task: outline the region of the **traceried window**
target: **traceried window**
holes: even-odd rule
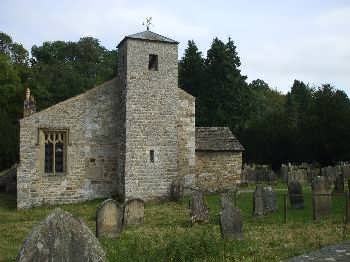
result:
[[[66,158],[66,154],[67,132],[65,131],[59,131],[43,130],[44,156],[44,173],[51,175],[57,175],[65,173]]]
[[[148,66],[149,70],[156,71],[158,71],[158,55],[152,54],[150,54],[149,57],[149,64]]]

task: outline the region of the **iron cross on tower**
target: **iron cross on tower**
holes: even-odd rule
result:
[[[146,26],[148,32],[149,30],[151,25],[153,25],[152,22],[152,17],[147,17],[145,21],[145,22],[142,23],[142,25]]]

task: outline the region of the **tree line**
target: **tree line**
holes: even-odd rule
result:
[[[205,57],[199,51],[194,41],[189,41],[184,54],[179,63],[179,86],[196,97],[196,126],[229,126],[245,148],[245,161],[250,162],[271,164],[276,166],[284,162],[317,162],[323,165],[350,159],[350,102],[346,93],[327,84],[317,87],[311,87],[301,81],[295,80],[287,94],[281,94],[259,78],[249,83],[240,70],[241,61],[235,45],[230,37],[226,42],[215,37]],[[117,50],[108,50],[100,44],[99,40],[91,37],[85,37],[76,42],[66,41],[45,42],[40,46],[34,45],[31,49],[31,55],[21,44],[14,42],[9,35],[0,32],[0,137],[0,170],[8,167],[19,160],[19,120],[22,116],[25,89],[29,87],[36,98],[38,111],[80,93],[114,77],[117,73]]]

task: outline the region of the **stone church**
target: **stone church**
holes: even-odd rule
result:
[[[183,181],[185,188],[199,187],[209,191],[214,191],[232,187],[239,182],[241,176],[243,147],[227,127],[195,127],[195,98],[178,87],[178,42],[147,30],[136,34],[127,36],[118,44],[118,73],[115,78],[89,90],[84,93],[59,103],[39,112],[35,112],[35,101],[28,91],[24,105],[24,118],[20,120],[20,159],[17,178],[17,208],[26,208],[46,204],[70,203],[113,196],[123,200],[133,198],[150,199],[165,198],[169,196],[171,184],[175,181]]]

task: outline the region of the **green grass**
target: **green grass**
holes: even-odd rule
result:
[[[294,210],[288,209],[288,223],[283,225],[283,192],[278,192],[279,212],[259,218],[252,217],[252,193],[241,193],[237,198],[238,205],[242,212],[244,219],[244,241],[225,241],[220,238],[219,217],[219,197],[215,195],[206,198],[210,212],[210,219],[208,224],[198,225],[191,227],[189,219],[188,198],[180,202],[147,203],[145,211],[145,224],[138,226],[130,226],[125,228],[121,236],[115,239],[101,239],[101,243],[106,251],[109,261],[277,261],[334,243],[350,238],[350,231],[344,230],[343,223],[344,199],[340,197],[333,198],[333,206],[334,214],[330,218],[316,221],[312,221],[311,202],[311,194],[306,193],[305,200],[305,210]],[[0,261],[13,261],[17,255],[20,248],[25,238],[32,228],[48,215],[54,207],[41,207],[28,210],[16,211],[15,196],[0,192]],[[96,200],[74,205],[60,205],[63,209],[68,211],[80,218],[95,232],[95,214],[96,208],[103,200]]]

